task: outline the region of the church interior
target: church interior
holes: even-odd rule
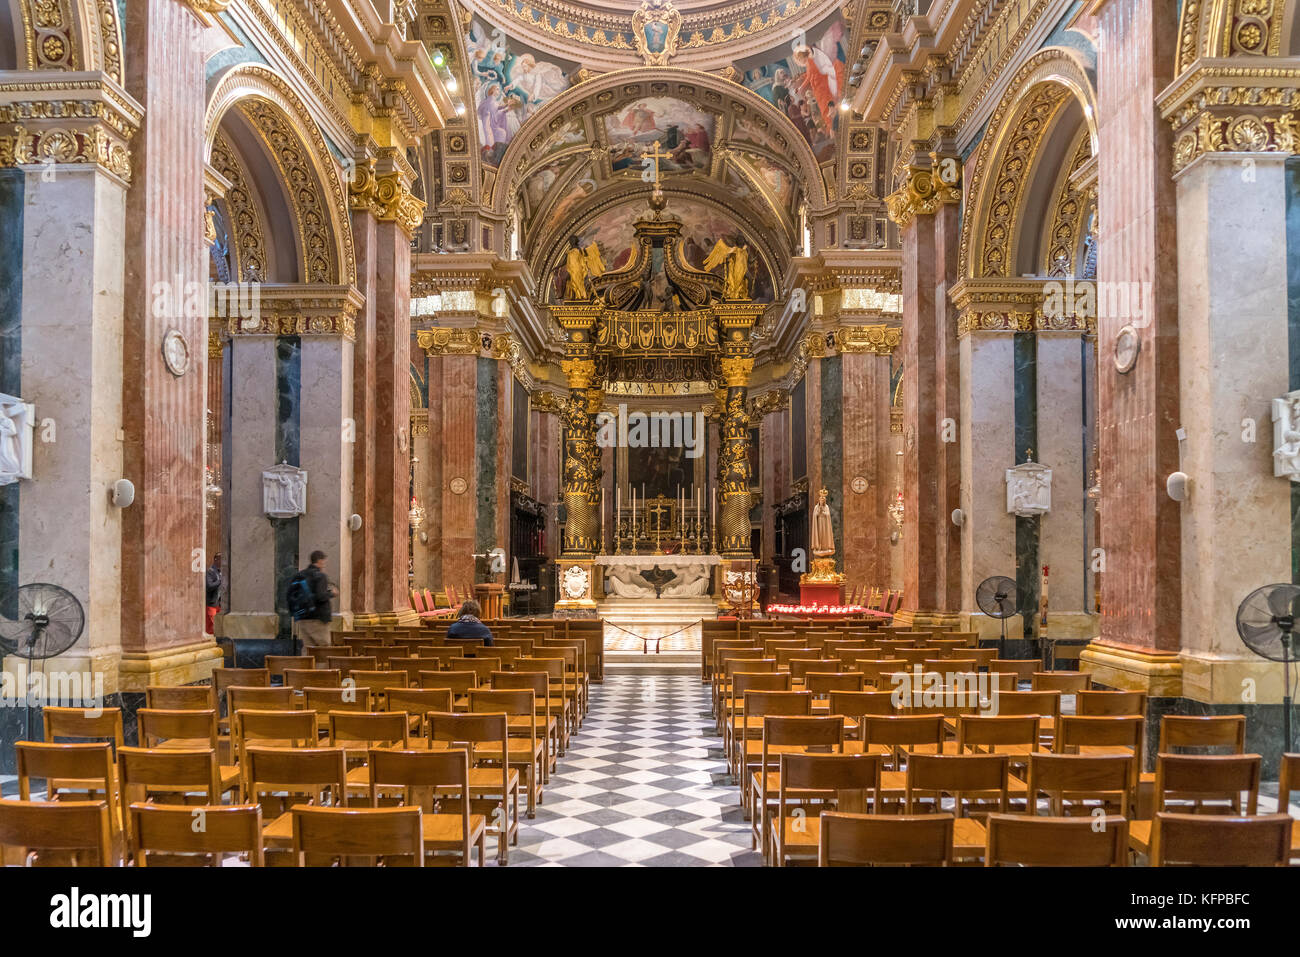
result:
[[[1300,861],[1300,732],[1294,730],[1300,596],[1300,2],[1274,0],[0,0],[0,844],[5,865],[867,866],[1296,866]]]

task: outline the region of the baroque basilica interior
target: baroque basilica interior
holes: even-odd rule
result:
[[[1300,745],[1292,728],[1300,584],[1300,20],[1294,0],[2,0],[0,11],[0,838],[6,864],[452,863],[468,866],[1295,865],[1300,858]]]

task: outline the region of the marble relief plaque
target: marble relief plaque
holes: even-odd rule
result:
[[[19,480],[32,478],[32,456],[35,418],[33,405],[16,396],[0,393],[0,485],[7,485]]]
[[[1047,513],[1051,507],[1051,485],[1052,469],[1030,461],[1006,470],[1007,496],[1007,511],[1018,516],[1033,516]]]
[[[264,513],[271,518],[289,518],[306,513],[307,471],[283,463],[263,471],[263,489]]]

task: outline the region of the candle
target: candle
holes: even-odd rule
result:
[[[717,496],[717,489],[716,486],[712,489],[711,512],[711,536],[713,544],[713,551],[718,551],[717,538],[716,512]]]

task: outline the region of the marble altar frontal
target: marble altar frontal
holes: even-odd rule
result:
[[[715,555],[609,555],[596,557],[595,564],[605,566],[605,594],[610,597],[636,599],[697,599],[707,595],[711,579],[711,567],[721,560]]]

